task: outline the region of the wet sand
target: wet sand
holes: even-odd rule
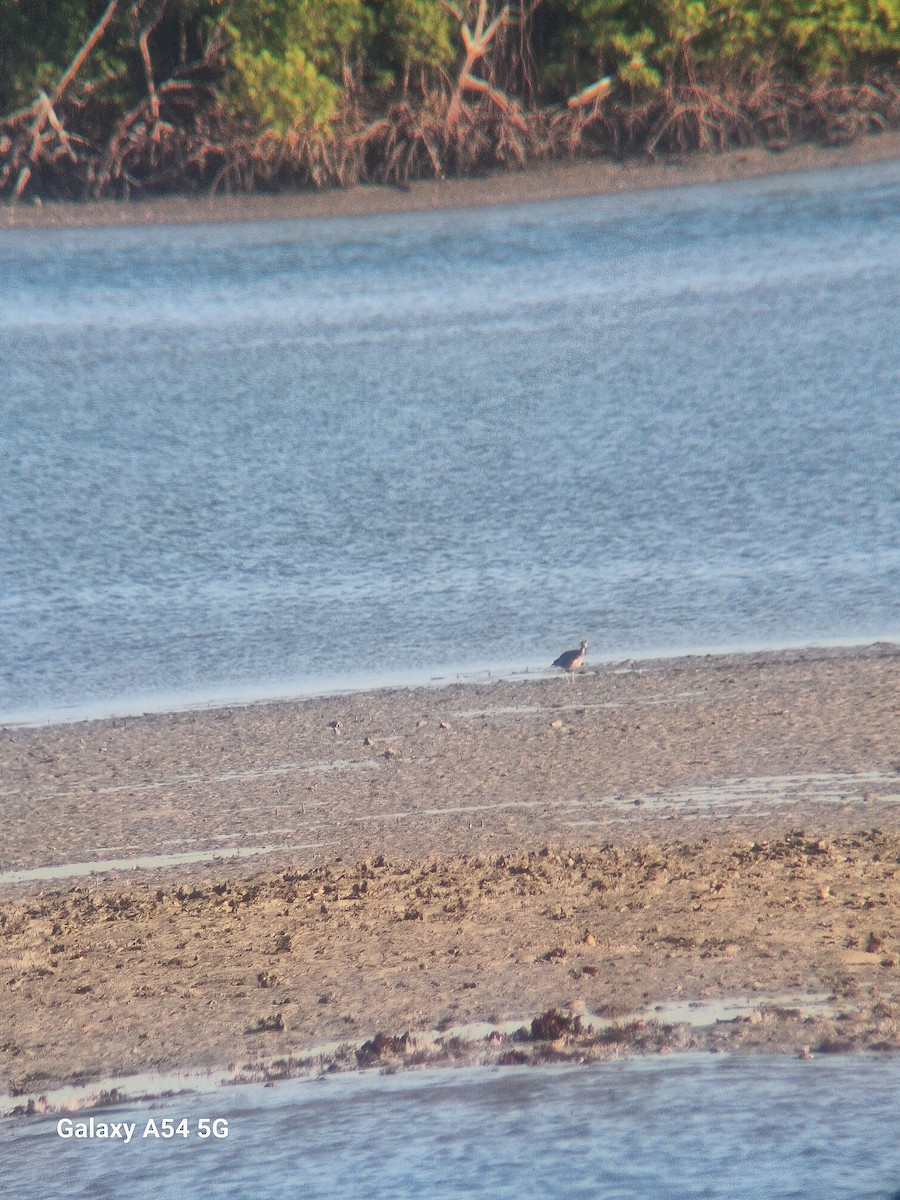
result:
[[[326,1059],[337,1067],[437,1061],[526,1061],[704,1047],[811,1052],[900,1045],[900,646],[882,645],[590,665],[571,682],[560,676],[382,692],[0,731],[4,823],[0,867],[0,1093],[17,1096],[149,1070],[224,1069],[239,1078],[278,1076],[308,1069],[315,1048],[335,1043]],[[749,996],[748,1015],[701,1029],[655,1013],[657,1005]],[[90,863],[159,859],[144,869],[87,874]],[[492,1037],[458,1040],[453,1031],[475,1021],[495,1025]],[[802,997],[828,997],[826,1007],[807,1012]],[[550,1009],[557,1014],[534,1032],[530,1021]],[[430,1030],[446,1031],[442,1042],[410,1036]]]
[[[536,164],[519,171],[496,171],[477,178],[413,182],[409,187],[361,186],[339,189],[228,196],[167,196],[124,202],[115,201],[0,205],[0,228],[38,228],[279,220],[372,215],[563,199],[571,197],[722,182],[883,161],[900,158],[900,129],[864,136],[842,145],[799,144],[778,152],[757,147],[707,154],[615,160],[608,158]]]

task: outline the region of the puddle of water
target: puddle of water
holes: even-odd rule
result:
[[[685,1023],[698,1028],[722,1022],[744,1019],[765,1009],[787,1009],[798,1012],[804,1018],[810,1016],[830,1017],[850,1007],[846,1003],[838,1006],[832,993],[819,993],[808,995],[785,995],[774,997],[732,998],[707,1001],[675,1001],[655,1006],[651,1009],[623,1020],[653,1020],[667,1024]]]
[[[564,703],[550,702],[544,705],[530,704],[515,706],[499,706],[487,705],[478,709],[460,710],[451,710],[448,715],[459,719],[490,718],[501,716],[540,715],[553,715],[562,712],[578,712],[592,710],[610,710],[626,708],[665,706],[706,695],[701,689],[683,691],[669,696],[638,698],[632,697],[626,700],[606,701],[583,701],[574,699]]]
[[[483,718],[510,715],[529,715],[545,713],[556,711],[556,706],[522,705],[520,706],[504,706],[490,707],[468,710],[452,710],[446,715],[459,719]]]
[[[759,803],[786,804],[799,799],[818,802],[839,802],[856,799],[870,787],[888,783],[888,777],[879,772],[857,773],[829,773],[789,776],[776,776],[732,779],[721,785],[700,786],[674,792],[659,792],[635,797],[645,804],[658,807],[695,805],[698,812],[715,807],[738,804],[752,807],[759,812]],[[876,796],[880,801],[897,801],[900,795],[887,793]]]
[[[746,778],[742,777],[713,785],[703,785],[675,791],[659,791],[626,796],[603,797],[601,810],[594,819],[585,815],[566,822],[572,826],[594,826],[612,810],[629,811],[643,807],[652,811],[671,810],[665,814],[674,819],[687,817],[726,818],[734,813],[735,809],[750,810],[757,816],[769,815],[772,808],[800,801],[819,803],[859,803],[871,799],[882,803],[900,801],[895,781],[879,771],[858,774],[836,773]],[[574,810],[594,810],[597,801],[577,799],[564,806]]]
[[[222,848],[195,851],[173,854],[103,860],[55,865],[23,870],[0,873],[0,885],[63,880],[117,871],[149,869],[181,865],[188,863],[209,862],[277,853],[285,853],[339,844],[335,840],[300,844],[255,846],[230,849]]]
[[[831,993],[761,996],[694,1001],[673,1001],[614,1017],[588,1013],[579,1013],[585,1026],[590,1024],[600,1031],[639,1021],[654,1021],[664,1024],[688,1024],[698,1028],[712,1025],[718,1022],[745,1018],[760,1010],[774,1008],[796,1010],[803,1016],[832,1016],[839,1010]],[[433,1030],[416,1036],[416,1045],[430,1045],[454,1037],[472,1041],[483,1040],[495,1033],[510,1035],[531,1023],[522,1019],[494,1024],[481,1022],[455,1026],[441,1031]]]
[[[543,808],[547,806],[547,801],[542,799],[533,801],[503,801],[495,803],[422,808],[382,812],[346,817],[347,822],[352,824],[382,820],[411,820],[417,817],[426,817],[462,813],[474,813],[478,814],[496,810]]]

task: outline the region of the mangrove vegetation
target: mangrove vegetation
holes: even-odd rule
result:
[[[779,147],[804,139],[839,141],[900,124],[900,0],[479,0],[0,0],[0,195],[10,200],[335,185],[364,181],[404,184],[411,179],[465,174],[554,157],[680,153],[755,144]]]

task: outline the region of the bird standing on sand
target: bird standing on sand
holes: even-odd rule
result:
[[[582,665],[587,647],[587,641],[582,641],[580,648],[566,651],[562,654],[553,662],[552,666],[557,667],[565,671],[570,681],[574,676],[574,674]]]

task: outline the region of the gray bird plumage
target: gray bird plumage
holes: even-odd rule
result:
[[[582,641],[580,648],[576,650],[569,650],[564,652],[553,662],[552,666],[559,668],[564,671],[571,678],[574,674],[582,665],[587,647],[587,641]]]

